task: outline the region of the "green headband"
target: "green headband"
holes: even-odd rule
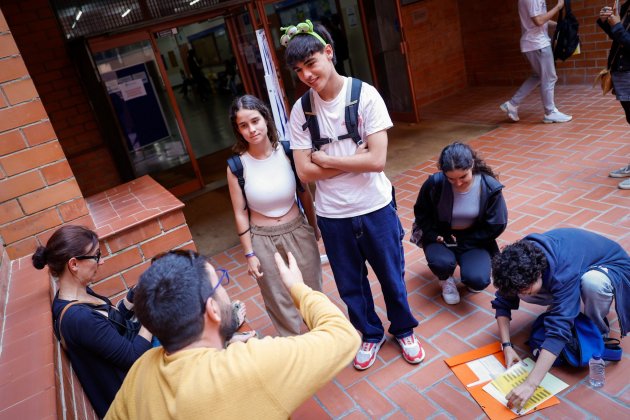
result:
[[[316,38],[325,46],[327,45],[327,42],[318,34],[313,31],[313,25],[310,20],[306,19],[305,22],[300,23],[295,26],[281,27],[280,30],[286,32],[282,36],[280,40],[281,45],[286,47],[291,39],[295,36],[301,34],[306,34],[311,35]]]

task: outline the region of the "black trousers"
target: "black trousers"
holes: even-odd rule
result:
[[[625,112],[626,119],[629,125],[630,123],[630,101],[620,101],[623,108]]]
[[[453,274],[458,263],[459,264],[462,283],[474,290],[483,290],[490,284],[491,262],[490,253],[484,249],[478,248],[462,251],[457,248],[449,248],[440,243],[432,243],[424,247],[425,254],[430,270],[441,280],[445,280]]]

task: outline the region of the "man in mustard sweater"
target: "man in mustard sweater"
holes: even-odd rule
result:
[[[157,336],[163,346],[148,351],[133,365],[107,414],[105,419],[246,419],[251,418],[274,419],[286,418],[349,363],[360,344],[359,336],[340,310],[324,295],[306,286],[293,256],[288,252],[288,267],[278,253],[275,257],[283,281],[311,332],[296,337],[253,339],[224,346],[236,329],[230,299],[222,285],[230,281],[225,271],[219,270],[220,277],[203,256],[191,251],[172,251],[157,259],[141,277],[135,292],[135,311],[141,323]]]

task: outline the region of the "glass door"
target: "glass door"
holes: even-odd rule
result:
[[[226,21],[223,17],[217,17],[175,27],[155,33],[156,44],[163,61],[176,102],[179,109],[205,184],[211,189],[225,184],[225,161],[231,154],[231,147],[235,141],[229,118],[229,107],[235,98],[245,93],[245,87],[238,60],[234,50]]]
[[[105,89],[113,111],[119,124],[127,153],[136,177],[148,174],[177,196],[201,188],[201,181],[195,160],[191,156],[190,149],[178,125],[176,112],[169,101],[167,87],[162,78],[150,39],[135,39],[110,48],[104,44],[101,49],[97,43],[91,45],[93,59]]]

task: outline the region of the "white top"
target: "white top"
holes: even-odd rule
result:
[[[279,144],[269,157],[261,160],[252,157],[247,151],[240,156],[244,168],[243,175],[245,179],[245,191],[248,207],[253,210],[267,217],[279,217],[288,213],[295,201],[296,183],[290,162],[285,153],[283,147]]]
[[[392,199],[391,183],[383,172],[367,172],[363,173],[344,173],[332,178],[316,182],[316,213],[321,216],[331,218],[344,218],[353,217],[369,213],[385,207]],[[363,139],[372,134],[391,128],[393,125],[382,97],[373,86],[363,82],[359,103],[358,115],[359,133]],[[321,99],[317,93],[313,91],[313,112],[317,114],[320,136],[336,139],[348,132],[345,126],[345,99],[350,80],[346,77],[346,82],[337,97],[328,102]],[[309,131],[301,129],[306,119],[299,99],[294,105],[290,117],[291,149],[312,149],[312,144]],[[347,156],[355,154],[357,146],[352,139],[345,139],[326,144],[320,149],[331,156]]]
[[[480,196],[481,190],[480,175],[474,175],[472,184],[468,191],[464,192],[457,192],[453,187],[453,200],[452,219],[451,226],[455,229],[466,229],[473,225],[479,214],[480,206]]]
[[[552,44],[548,33],[548,22],[538,27],[531,18],[547,13],[547,6],[545,0],[519,0],[518,5],[519,15],[521,24],[522,34],[520,41],[521,53],[542,49]]]

